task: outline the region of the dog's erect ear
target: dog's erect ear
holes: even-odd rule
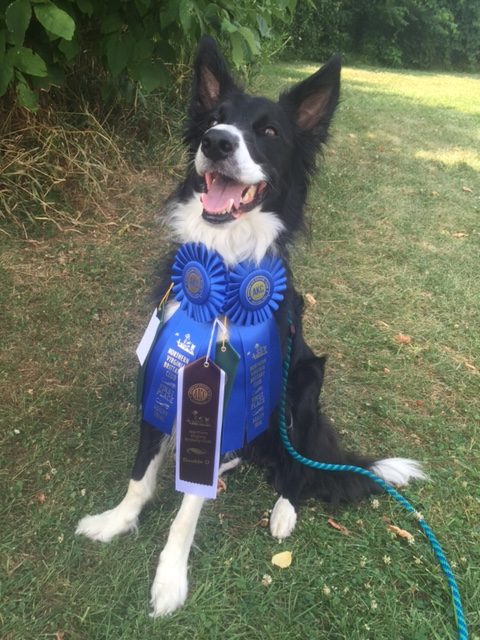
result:
[[[203,36],[199,43],[194,63],[194,72],[192,94],[193,101],[202,107],[207,110],[214,108],[224,94],[236,86],[230,74],[227,64],[214,39],[209,36]]]
[[[292,111],[296,123],[300,130],[317,134],[321,137],[326,137],[328,127],[339,99],[340,87],[341,56],[335,53],[326,64],[310,77],[296,85],[280,96],[280,103]]]

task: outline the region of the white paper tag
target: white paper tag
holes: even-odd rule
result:
[[[142,366],[146,359],[148,355],[160,324],[160,321],[157,314],[157,309],[155,309],[151,317],[147,327],[141,340],[136,350],[136,354],[140,363],[140,366]]]

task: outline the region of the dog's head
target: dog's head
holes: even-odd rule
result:
[[[213,39],[204,36],[199,45],[194,65],[192,96],[185,138],[190,150],[192,162],[187,184],[197,196],[195,207],[191,206],[188,213],[189,228],[201,229],[203,234],[209,237],[215,232],[221,235],[239,235],[231,231],[250,228],[254,223],[258,232],[265,223],[275,228],[275,239],[283,231],[292,232],[301,226],[303,209],[309,177],[314,167],[316,150],[326,140],[329,125],[339,98],[340,80],[340,56],[334,56],[319,71],[280,95],[277,103],[266,98],[248,95],[236,84],[230,73],[226,62]],[[190,196],[188,190],[182,194],[184,203]]]

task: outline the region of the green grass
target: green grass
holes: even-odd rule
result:
[[[168,619],[152,621],[148,616],[149,590],[160,551],[179,501],[167,469],[154,502],[142,515],[139,533],[104,546],[73,536],[78,518],[113,506],[124,492],[136,443],[134,350],[150,312],[146,296],[154,281],[149,276],[164,246],[164,233],[153,221],[166,188],[158,175],[159,191],[152,180],[140,179],[135,203],[119,232],[64,236],[44,241],[26,242],[4,237],[0,265],[0,299],[2,303],[1,410],[3,463],[1,637],[7,640],[50,638],[63,631],[67,640],[205,639],[216,638],[279,640],[285,638],[441,640],[455,637],[454,622],[447,586],[427,544],[408,517],[386,497],[376,510],[370,501],[333,514],[353,535],[345,537],[327,525],[329,511],[321,504],[305,506],[293,537],[279,545],[257,524],[276,499],[257,471],[248,467],[228,478],[228,490],[204,508],[191,558],[190,596],[184,609]],[[409,487],[405,494],[427,518],[454,564],[473,638],[480,638],[479,424],[480,420],[480,290],[478,279],[480,192],[480,79],[474,76],[399,72],[345,68],[342,99],[319,176],[314,182],[308,206],[311,240],[300,241],[295,258],[296,285],[318,301],[306,311],[305,329],[315,350],[330,354],[324,402],[349,448],[421,458],[433,481]],[[256,81],[260,88],[274,96],[279,87],[315,70],[301,65],[275,65]],[[389,536],[384,518],[416,534],[413,547]],[[271,555],[282,548],[293,551],[293,566],[283,571],[270,566]],[[412,337],[410,345],[399,345],[394,337],[401,333]],[[260,583],[266,572],[274,579],[268,588]]]

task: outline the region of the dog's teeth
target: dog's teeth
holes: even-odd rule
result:
[[[234,200],[233,198],[229,200],[226,211],[228,213],[230,213],[234,204]]]
[[[242,199],[242,203],[245,204],[249,204],[254,198],[256,194],[257,189],[256,185],[251,185],[246,192]]]

